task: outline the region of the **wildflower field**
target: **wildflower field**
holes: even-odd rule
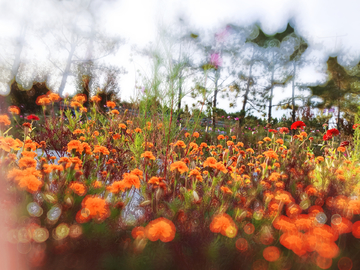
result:
[[[354,136],[344,139],[336,128],[330,128],[314,133],[301,121],[294,122],[291,126],[274,128],[259,127],[259,132],[229,129],[222,134],[208,132],[196,121],[185,128],[177,125],[172,115],[168,117],[133,115],[115,109],[116,102],[106,101],[108,112],[104,113],[99,108],[100,97],[91,97],[89,109],[83,106],[87,96],[79,94],[63,102],[74,109],[74,116],[68,108],[55,112],[54,107],[61,99],[56,93],[49,93],[38,98],[37,103],[44,110],[42,115],[28,115],[20,119],[20,109],[10,105],[8,114],[0,115],[1,213],[5,226],[1,236],[20,261],[30,269],[251,269],[255,270],[278,269],[359,269],[360,229],[360,176],[359,155],[360,137],[359,124],[354,125]]]

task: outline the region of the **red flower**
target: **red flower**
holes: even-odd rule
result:
[[[270,132],[277,133],[277,130],[273,129],[269,129],[268,131]]]
[[[300,121],[298,121],[294,122],[291,126],[291,130],[294,129],[301,128],[301,129],[306,126],[304,122]]]
[[[37,121],[41,119],[37,116],[33,114],[30,115],[25,118],[28,120],[33,120]]]
[[[350,142],[348,141],[343,141],[342,143],[341,141],[340,147],[344,147],[349,145]]]
[[[325,141],[332,139],[332,136],[327,134],[324,134],[323,139]]]
[[[355,124],[354,126],[353,124],[353,129],[355,129],[360,126],[360,124]]]
[[[283,128],[280,128],[279,132],[283,134],[284,133],[288,133],[289,131],[290,130],[286,127],[281,127]]]
[[[335,128],[331,129],[329,129],[326,134],[329,136],[335,136],[339,135],[339,130],[338,130]]]

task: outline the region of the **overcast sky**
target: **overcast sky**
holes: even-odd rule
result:
[[[318,0],[268,0],[238,1],[224,0],[220,1],[210,0],[205,1],[187,0],[175,1],[165,0],[138,0],[118,1],[114,0],[102,1],[97,0],[92,3],[97,19],[108,34],[119,35],[127,40],[127,44],[120,49],[118,54],[105,59],[126,68],[128,72],[121,81],[121,96],[125,101],[134,95],[135,77],[135,69],[146,70],[147,62],[134,57],[134,62],[130,63],[131,43],[141,47],[156,40],[159,26],[171,26],[181,17],[196,29],[219,31],[230,23],[245,26],[258,22],[265,34],[274,34],[285,30],[287,23],[291,20],[296,32],[303,37],[310,44],[310,48],[317,48],[321,44],[321,50],[316,53],[319,62],[325,64],[329,55],[338,56],[339,64],[354,65],[360,61],[360,32],[357,28],[360,24],[360,1]],[[70,0],[57,1],[53,0],[0,0],[0,36],[1,46],[6,46],[6,40],[17,37],[22,17],[29,16],[33,28],[50,25],[60,18],[71,17],[71,13],[67,13],[63,5],[70,7],[76,3],[80,6],[86,4],[87,0],[80,1]],[[48,55],[40,41],[41,35],[29,38],[31,56],[26,56],[32,59],[41,59],[46,63]],[[324,75],[315,70],[308,70],[301,74],[302,81],[314,82],[318,80],[324,80]],[[288,87],[283,90],[276,90],[275,103],[288,94],[292,90]],[[219,107],[228,110],[228,101],[219,100]],[[3,47],[3,52],[0,62],[6,60],[6,52]],[[67,83],[66,91],[71,92],[71,83]],[[278,112],[274,116],[279,117],[284,112]],[[238,99],[239,106],[242,99]],[[83,12],[80,7],[79,13]],[[84,13],[84,17],[89,16]],[[84,25],[84,29],[89,26]]]

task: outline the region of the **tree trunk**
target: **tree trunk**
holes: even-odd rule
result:
[[[179,91],[178,100],[179,98],[178,103],[178,111],[177,120],[180,125],[180,115],[181,103],[182,87],[182,74],[180,70],[179,81]]]
[[[249,69],[249,75],[248,79],[247,86],[244,96],[243,104],[240,117],[239,118],[239,127],[241,127],[245,122],[245,118],[246,112],[245,110],[248,98],[248,96],[250,88],[250,84],[252,72],[252,68],[253,64],[252,62]]]
[[[296,69],[296,65],[294,61],[294,72],[292,84],[292,121],[294,122],[296,121],[295,114],[296,113],[295,106],[295,81]]]
[[[19,36],[17,38],[16,47],[15,58],[12,66],[11,73],[11,79],[15,78],[17,74],[20,64],[21,60],[21,56],[22,50],[24,46],[24,41],[27,27],[26,24],[23,24],[21,28],[21,32]]]
[[[63,75],[59,89],[59,94],[62,98],[63,97],[63,93],[66,85],[67,78],[70,72],[71,64],[73,55],[75,51],[76,46],[73,44],[72,43],[71,49],[68,56],[67,61],[66,67],[64,72]]]
[[[215,116],[216,111],[217,99],[218,87],[219,71],[219,67],[217,71],[216,70],[215,79],[215,87],[213,103],[213,115],[212,119],[213,129],[215,132],[216,124],[216,114]]]
[[[272,115],[272,101],[273,97],[274,77],[274,69],[272,70],[271,85],[270,93],[269,104],[268,117],[268,121],[266,122],[271,123]]]

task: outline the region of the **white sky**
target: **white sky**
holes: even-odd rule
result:
[[[341,64],[353,65],[359,62],[360,56],[360,32],[357,28],[360,24],[360,17],[358,13],[360,9],[360,1],[342,0],[256,0],[250,1],[236,0],[224,0],[220,1],[210,0],[205,1],[193,0],[180,0],[175,1],[167,0],[129,0],[125,1],[107,0],[97,0],[92,3],[97,5],[96,14],[106,32],[119,35],[127,40],[128,44],[122,47],[117,55],[106,58],[107,61],[117,64],[126,68],[128,72],[121,81],[121,99],[127,100],[134,95],[135,77],[135,69],[146,70],[148,62],[137,57],[133,58],[134,62],[130,63],[131,43],[143,47],[151,41],[155,42],[157,30],[159,25],[171,27],[180,15],[187,20],[189,25],[193,25],[195,29],[221,30],[228,23],[244,26],[259,22],[265,34],[272,34],[283,31],[291,17],[294,24],[296,32],[305,38],[312,48],[317,48],[321,44],[321,50],[316,53],[319,62],[326,63],[329,55],[336,56]],[[29,15],[33,26],[41,28],[45,23],[51,27],[51,21],[72,16],[62,9],[60,5],[71,5],[75,3],[83,4],[89,0],[65,0],[61,1],[49,0],[0,0],[0,41],[16,37],[21,17],[25,14]],[[31,37],[32,59],[42,58],[45,62],[47,57],[41,44],[40,35]],[[309,69],[298,76],[302,81],[312,83],[319,79],[324,80],[324,76],[319,70]],[[276,89],[275,104],[291,92],[290,86],[283,89]],[[236,111],[240,110],[241,99],[238,100],[238,107],[234,110],[228,110],[228,100],[223,101],[219,99],[219,107],[229,111]],[[71,91],[71,79],[69,79],[66,90]],[[279,117],[284,113],[274,111],[274,117]],[[4,41],[0,46],[4,46]]]

